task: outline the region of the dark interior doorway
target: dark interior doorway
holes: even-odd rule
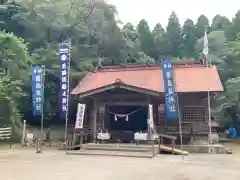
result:
[[[143,131],[147,131],[147,125],[148,111],[148,107],[146,106],[137,106],[133,105],[135,106],[110,106],[108,107],[110,114],[109,112],[110,122],[110,130],[117,131],[127,131],[136,132]],[[126,117],[117,117],[117,121],[114,114],[128,114],[131,113],[128,117],[128,120],[126,120]]]

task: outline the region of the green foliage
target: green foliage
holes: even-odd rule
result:
[[[219,30],[225,30],[229,27],[230,23],[231,23],[227,17],[219,15],[216,15],[213,19],[212,21],[211,28],[212,31]]]
[[[21,117],[20,112],[26,115],[31,109],[31,95],[30,76],[32,64],[42,64],[46,66],[44,115],[47,120],[58,119],[59,103],[59,56],[58,43],[71,39],[71,63],[70,84],[71,90],[86,73],[94,69],[98,64],[107,65],[154,63],[167,58],[171,57],[175,62],[185,58],[194,59],[202,51],[204,30],[208,28],[209,48],[209,59],[216,64],[226,91],[225,93],[219,95],[219,105],[215,110],[221,117],[223,124],[227,126],[232,122],[237,125],[238,116],[235,114],[240,114],[239,96],[240,88],[239,83],[240,75],[239,71],[240,47],[240,10],[236,15],[231,22],[225,17],[217,14],[213,19],[210,27],[208,18],[203,15],[199,16],[195,24],[191,19],[187,19],[181,28],[176,12],[172,12],[169,18],[168,24],[165,30],[160,23],[156,24],[151,32],[147,20],[141,20],[136,28],[130,23],[125,24],[123,28],[119,28],[118,23],[115,18],[118,10],[112,5],[106,3],[102,0],[26,0],[13,2],[8,1],[2,2],[0,9],[0,42],[1,46],[0,51],[0,70],[5,72],[0,82],[0,105],[1,111],[0,116],[1,120],[0,123],[6,123],[11,122],[17,125]]]
[[[180,55],[181,36],[181,28],[178,17],[177,16],[175,13],[176,12],[172,12],[169,18],[169,19],[167,27],[167,34],[169,47],[169,55],[176,57],[179,57]]]
[[[240,66],[240,40],[231,41],[227,41],[227,39],[225,36],[224,31],[213,31],[208,35],[209,43],[209,58],[213,64],[217,65],[218,70],[225,89],[225,92],[218,95],[216,98],[218,101],[218,106],[214,109],[214,113],[220,117],[222,126],[224,127],[235,126],[240,133],[240,120],[238,115],[240,114],[240,70],[239,72]],[[203,38],[198,40],[196,47],[197,52],[201,51],[201,47],[203,46]]]
[[[142,51],[140,44],[139,36],[137,31],[135,30],[133,25],[131,23],[128,23],[123,27],[122,31],[125,41],[125,45],[126,47],[124,51],[125,51],[126,55],[126,63],[133,64],[152,63],[154,63],[154,59],[148,56],[143,52]]]
[[[138,31],[140,45],[143,52],[147,55],[154,58],[154,40],[148,24],[146,20],[144,20],[144,19],[140,21],[137,27],[137,31]]]
[[[208,34],[208,39],[209,53],[208,57],[211,61],[213,63],[218,65],[223,62],[223,59],[226,53],[225,42],[226,44],[226,39],[224,33],[224,31],[220,31],[214,31]],[[196,44],[195,45],[195,50],[198,54],[202,52],[203,43],[204,39],[204,37],[198,39]],[[220,71],[221,68],[222,67],[218,67]]]
[[[197,39],[196,34],[195,35],[196,28],[193,21],[191,19],[187,19],[184,23],[182,30],[182,39],[181,54],[185,57],[194,57],[196,54],[194,47],[196,43]]]
[[[29,82],[30,68],[32,64],[32,60],[29,55],[28,52],[27,45],[25,44],[23,39],[21,38],[16,37],[13,33],[0,32],[0,46],[1,44],[0,53],[0,62],[1,68],[5,69],[5,73],[4,76],[10,77],[11,80],[14,81],[18,80],[24,83],[28,83]]]
[[[233,41],[237,39],[240,39],[240,34],[239,36],[240,32],[240,9],[236,14],[231,23],[226,29],[225,32],[226,36],[229,41]]]
[[[195,31],[197,38],[200,38],[204,36],[205,28],[207,28],[208,30],[209,25],[209,21],[207,17],[205,15],[201,15],[197,20],[196,27],[196,33]]]
[[[7,125],[11,124],[14,127],[19,127],[20,117],[19,108],[19,100],[25,95],[22,88],[22,82],[18,80],[16,81],[12,81],[9,77],[5,76],[0,79],[0,109],[1,107],[0,116],[0,125]],[[18,104],[15,103],[17,103],[18,101]]]
[[[14,34],[10,33],[0,32],[0,47],[1,45],[0,52],[0,58],[2,67],[6,68],[7,70],[7,74],[14,80],[20,79],[21,81],[25,82],[28,80],[28,76],[30,72],[29,70],[29,66],[31,66],[31,60],[28,55],[27,48],[26,44],[25,44],[23,39],[16,37]]]
[[[31,59],[28,54],[27,46],[22,39],[17,37],[11,33],[0,32],[0,42],[1,46],[0,53],[0,60],[1,68],[5,70],[1,77],[0,82],[0,110],[1,108],[0,116],[1,122],[0,120],[0,125],[7,124],[12,124],[16,133],[19,133],[20,117],[20,105],[23,99],[23,102],[27,93],[24,92],[24,88],[29,86],[29,78],[31,63],[32,65]]]
[[[155,56],[156,58],[161,60],[166,58],[169,54],[168,47],[168,39],[167,34],[164,29],[161,25],[160,23],[157,23],[154,28],[152,32],[154,41],[155,51]]]

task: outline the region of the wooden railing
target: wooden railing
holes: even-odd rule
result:
[[[192,134],[190,133],[199,134],[207,134],[208,132],[208,127],[206,123],[194,123],[196,122],[189,123],[189,122],[187,123],[183,122],[182,125],[182,133],[185,134]],[[161,126],[156,126],[156,132],[159,133],[167,133],[171,134],[172,132],[172,134],[179,133],[179,125],[172,126],[168,126],[160,125]]]

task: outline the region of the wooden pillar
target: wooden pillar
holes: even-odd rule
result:
[[[92,115],[92,130],[93,142],[95,143],[96,142],[97,128],[97,101],[95,100],[93,100],[93,104]]]
[[[98,114],[99,128],[97,125],[97,129],[98,131],[100,127],[101,130],[105,130],[105,116],[106,112],[105,114],[106,110],[105,103],[101,103],[101,105],[98,101],[98,106],[99,116]]]
[[[110,129],[110,125],[109,122],[110,124],[109,119],[110,119],[109,116],[108,110],[108,106],[105,102],[104,105],[105,109],[104,120],[104,125],[105,131],[106,129],[109,133]]]

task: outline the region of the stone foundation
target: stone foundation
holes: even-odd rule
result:
[[[184,150],[189,152],[190,153],[208,153],[209,151],[209,145],[183,145],[183,148]],[[223,154],[227,153],[225,151],[225,147],[222,145],[218,144],[214,144],[212,145],[213,151],[213,153],[218,154]],[[181,149],[181,146],[180,145],[176,145],[173,147],[180,149]]]

